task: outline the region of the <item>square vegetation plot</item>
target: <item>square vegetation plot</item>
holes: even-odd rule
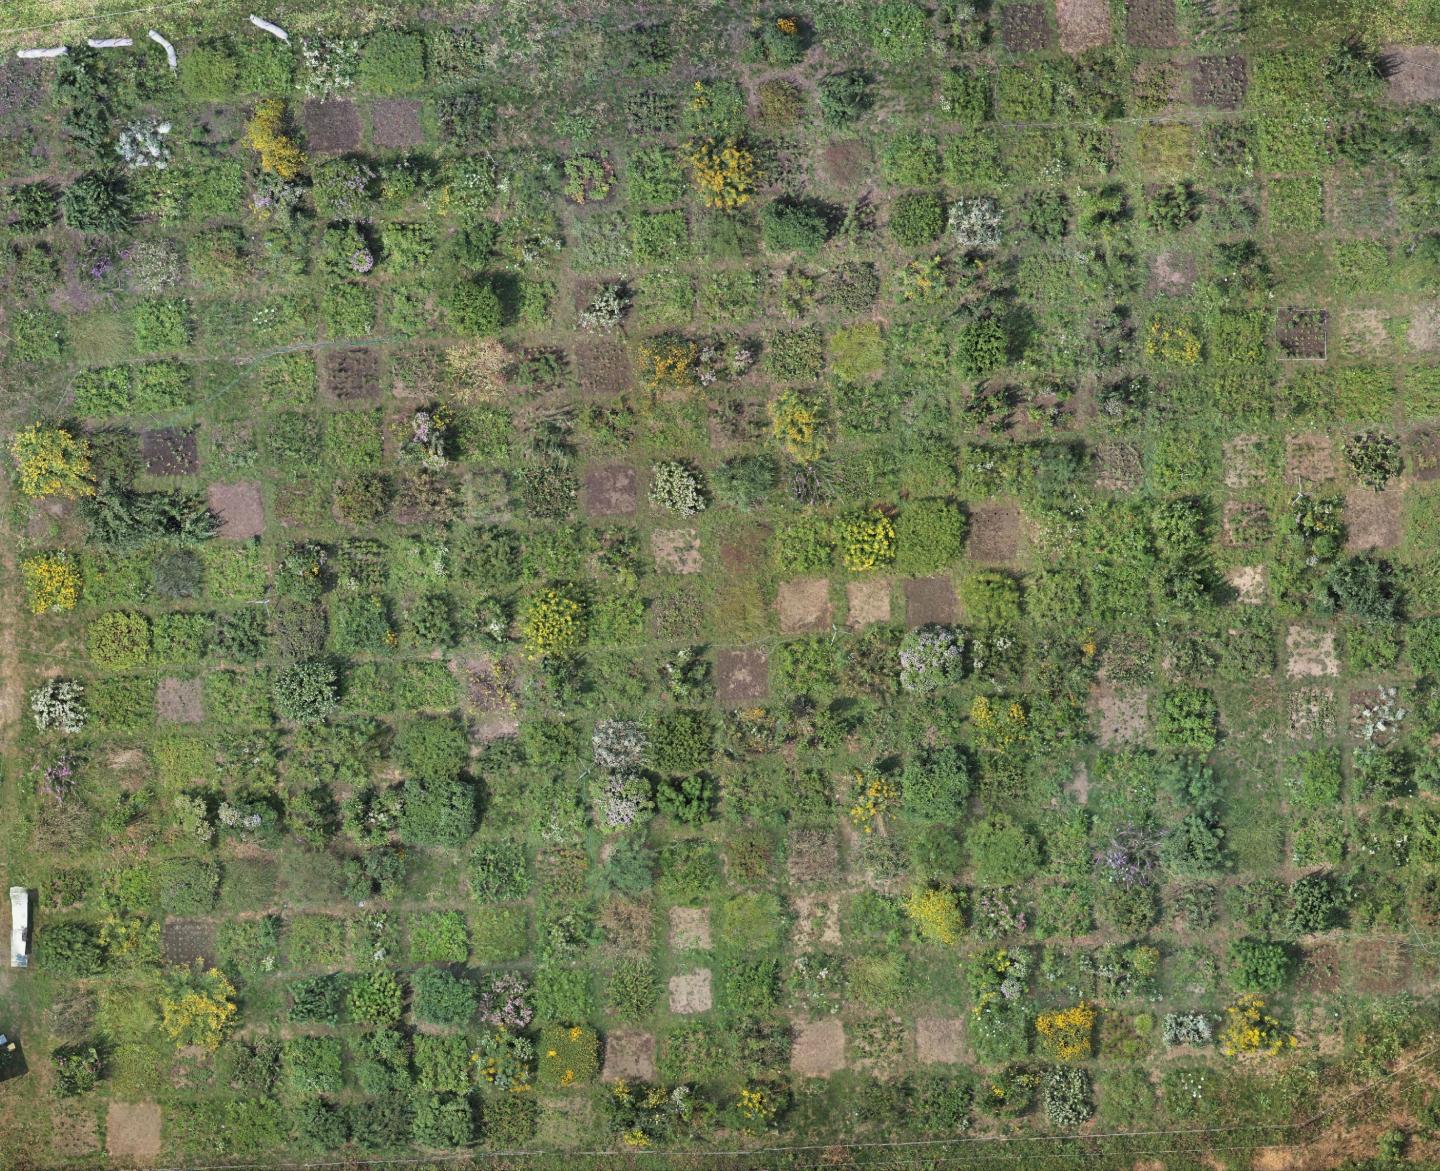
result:
[[[1414,1161],[1435,1155],[1425,1102],[1369,1093],[1373,1069],[1423,1056],[1435,964],[1387,947],[1440,923],[1429,831],[1440,667],[1434,486],[1440,478],[1440,254],[1427,213],[1427,161],[1440,157],[1440,27],[1415,4],[1264,0],[839,0],[807,6],[611,3],[430,1],[343,12],[328,31],[281,12],[289,44],[215,4],[174,25],[177,71],[154,41],[90,50],[72,25],[65,58],[0,62],[0,355],[12,503],[0,516],[13,570],[0,756],[23,764],[25,799],[5,805],[4,843],[30,885],[31,970],[6,983],[31,1070],[0,1088],[0,1165],[265,1166],[508,1151],[660,1167],[707,1149],[766,1166],[777,1150],[979,1139],[1188,1130],[1194,1162],[1240,1162],[1206,1126],[1269,1127],[1298,1070],[1363,1111],[1355,1133],[1403,1132]],[[1095,1171],[1133,1169],[1135,1151],[1089,1149]]]

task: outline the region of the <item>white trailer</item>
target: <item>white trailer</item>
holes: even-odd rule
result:
[[[28,967],[29,918],[29,900],[28,889],[24,887],[10,887],[10,897],[12,921],[11,936],[11,967],[24,968]]]

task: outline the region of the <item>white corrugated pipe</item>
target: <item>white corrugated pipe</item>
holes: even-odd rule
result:
[[[165,51],[169,67],[173,72],[178,66],[177,55],[173,44],[169,41],[156,30],[150,29],[147,34],[149,39],[161,46]]]
[[[133,40],[127,36],[114,38],[88,39],[86,43],[90,47],[96,49],[121,48],[133,46]]]
[[[68,48],[64,45],[50,48],[35,48],[18,50],[16,56],[21,59],[46,59],[57,58],[67,54]]]
[[[289,37],[287,32],[275,24],[251,13],[249,20],[256,27],[266,32],[289,44]]]

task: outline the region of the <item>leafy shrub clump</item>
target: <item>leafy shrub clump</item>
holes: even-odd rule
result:
[[[130,612],[114,611],[98,616],[91,624],[86,637],[91,661],[102,667],[118,670],[139,666],[149,660],[151,650],[151,624],[149,618],[142,614]]]
[[[911,192],[897,198],[891,208],[888,225],[891,232],[902,247],[917,248],[934,240],[940,235],[945,225],[945,209],[938,195],[931,192]]]
[[[908,692],[923,694],[931,692],[961,678],[964,670],[964,640],[954,627],[930,624],[907,633],[899,650],[899,675],[901,686]]]
[[[534,659],[566,659],[578,652],[586,639],[585,607],[577,595],[568,587],[552,587],[532,597],[526,606],[521,622],[521,632],[528,655]]]
[[[799,252],[807,254],[815,252],[829,237],[829,228],[823,213],[811,204],[783,197],[767,204],[761,214],[762,238],[766,248],[773,253]]]
[[[92,450],[88,440],[76,436],[67,429],[36,423],[16,433],[11,441],[10,450],[16,465],[21,490],[25,495],[33,497],[56,495],[71,499],[94,495],[96,486],[91,476]]]
[[[289,666],[276,674],[272,687],[272,696],[276,711],[282,718],[298,723],[318,723],[332,713],[338,704],[338,673],[331,663],[321,660],[306,660]]]
[[[708,502],[703,484],[698,474],[688,465],[679,461],[661,461],[653,466],[649,498],[653,504],[684,516],[694,515],[704,510]]]

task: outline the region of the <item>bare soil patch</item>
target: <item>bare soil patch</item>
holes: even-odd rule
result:
[[[820,829],[796,829],[789,835],[787,855],[787,871],[790,882],[795,885],[819,885],[829,883],[839,868],[839,854],[838,841],[834,833]]]
[[[1227,583],[1235,592],[1237,600],[1242,604],[1261,605],[1266,602],[1268,586],[1268,568],[1264,565],[1235,567],[1227,570],[1225,575]]]
[[[764,648],[720,649],[716,654],[716,693],[719,703],[728,706],[742,706],[763,701],[769,695],[768,676],[768,654]]]
[[[1243,501],[1226,501],[1222,508],[1222,541],[1229,546],[1239,548],[1251,547],[1263,543],[1270,536],[1270,523],[1268,511],[1263,504]]]
[[[166,676],[157,683],[155,701],[158,720],[162,723],[177,724],[200,724],[204,717],[201,680],[197,679],[184,679]]]
[[[1407,330],[1407,343],[1412,350],[1422,353],[1440,352],[1440,304],[1426,304],[1417,306],[1411,312]]]
[[[322,351],[318,367],[319,383],[323,395],[334,403],[342,405],[376,402],[381,396],[380,355],[375,349],[353,348]]]
[[[794,901],[795,918],[793,932],[793,939],[796,949],[802,950],[814,947],[839,948],[842,943],[838,899],[832,895],[817,894],[797,896]]]
[[[577,348],[575,356],[578,384],[582,393],[588,397],[600,399],[613,399],[624,393],[630,387],[631,371],[628,355],[623,345],[617,340],[605,339],[581,344]]]
[[[1101,684],[1093,689],[1091,698],[1093,710],[1097,713],[1097,737],[1102,746],[1132,743],[1142,740],[1149,728],[1149,711],[1148,694],[1144,688]]]
[[[1136,445],[1122,441],[1106,441],[1099,444],[1095,451],[1095,487],[1101,490],[1115,492],[1129,492],[1137,488],[1143,479],[1143,463],[1140,451]]]
[[[1265,466],[1264,455],[1265,441],[1262,436],[1248,434],[1236,436],[1225,441],[1222,448],[1223,454],[1224,480],[1227,487],[1237,489],[1253,487],[1263,483],[1265,476]]]
[[[1405,990],[1409,982],[1411,963],[1410,951],[1403,940],[1355,940],[1350,943],[1347,970],[1352,976],[1354,991],[1368,995],[1393,994]]]
[[[819,632],[831,628],[833,612],[829,597],[829,580],[822,578],[794,579],[780,585],[777,598],[780,628],[783,633]]]
[[[697,574],[701,571],[702,563],[699,532],[693,528],[680,529],[659,529],[652,532],[650,537],[651,553],[657,567],[661,571],[685,575]]]
[[[1333,443],[1329,436],[1319,434],[1305,433],[1287,436],[1284,461],[1284,474],[1287,482],[1293,484],[1324,482],[1335,479],[1337,470]]]
[[[234,484],[211,484],[207,491],[208,505],[220,520],[218,537],[231,540],[247,540],[260,535],[264,528],[264,506],[260,485],[255,482],[241,482]]]
[[[1336,324],[1336,333],[1339,350],[1343,355],[1353,357],[1371,357],[1386,354],[1391,346],[1389,334],[1386,329],[1384,312],[1376,309],[1342,309]]]
[[[672,951],[709,950],[712,945],[710,914],[709,908],[677,907],[669,909],[669,940]]]
[[[921,1017],[916,1019],[916,1057],[921,1064],[958,1064],[965,1059],[965,1032],[963,1019],[958,1018]]]
[[[357,149],[360,145],[362,129],[360,116],[354,102],[342,99],[333,101],[307,100],[302,107],[300,120],[309,154],[341,153]]]
[[[1059,43],[1062,50],[1068,53],[1077,54],[1108,44],[1111,39],[1110,13],[1108,0],[1056,0],[1056,13],[1059,30]]]
[[[1304,949],[1299,963],[1296,983],[1298,992],[1311,994],[1329,994],[1339,989],[1342,969],[1340,952],[1337,945],[1326,943]]]
[[[1389,99],[1401,105],[1440,102],[1440,46],[1396,46],[1384,47],[1381,55],[1387,78],[1387,88]]]
[[[845,1068],[845,1031],[841,1021],[833,1017],[815,1021],[795,1021],[791,1052],[791,1070],[801,1077],[824,1077]]]
[[[612,1082],[624,1079],[645,1082],[653,1082],[656,1074],[655,1056],[656,1052],[656,1040],[653,1033],[623,1029],[610,1032],[605,1039],[605,1055],[601,1080]]]
[[[1440,432],[1430,428],[1423,428],[1408,435],[1404,442],[1405,456],[1410,475],[1417,481],[1428,482],[1440,479]]]
[[[891,580],[883,578],[866,578],[847,583],[847,629],[857,630],[867,625],[889,622],[891,614]]]
[[[1286,675],[1291,678],[1312,678],[1338,675],[1339,669],[1335,632],[1331,629],[1292,625],[1287,630],[1285,639],[1287,656]]]
[[[1130,46],[1140,48],[1171,48],[1179,45],[1179,31],[1175,0],[1126,0],[1126,40]]]
[[[169,918],[163,925],[161,939],[162,952],[167,963],[173,965],[189,965],[198,960],[210,965],[216,961],[215,927],[207,921],[195,919]]]
[[[1084,762],[1078,762],[1071,778],[1063,787],[1064,793],[1073,799],[1080,806],[1087,806],[1091,787],[1091,783],[1088,770]]]
[[[702,968],[672,976],[668,984],[670,1012],[679,1015],[693,1015],[709,1011],[713,1005],[712,974],[710,969]]]
[[[78,1160],[99,1150],[101,1145],[100,1141],[98,1119],[93,1108],[87,1108],[76,1103],[58,1103],[52,1111],[51,1153],[67,1160]]]
[[[595,517],[632,516],[637,511],[639,478],[637,469],[631,465],[616,464],[590,468],[584,475],[580,501],[587,515]]]
[[[926,578],[906,580],[903,584],[906,612],[906,624],[911,629],[930,624],[949,624],[954,622],[957,609],[957,601],[952,581],[947,575]]]
[[[1191,66],[1191,88],[1192,100],[1195,104],[1228,110],[1242,107],[1248,86],[1246,57],[1237,55],[1196,57]]]
[[[758,526],[733,540],[721,545],[720,560],[727,574],[733,577],[752,574],[763,564],[771,531],[767,526]]]
[[[1325,359],[1327,352],[1328,313],[1325,309],[1284,307],[1278,310],[1275,331],[1276,342],[1285,357],[1293,359]]]
[[[407,149],[423,145],[426,138],[420,115],[421,105],[418,101],[406,99],[386,99],[373,102],[370,108],[371,130],[371,142],[373,146],[386,149]]]
[[[1149,290],[1152,295],[1184,296],[1189,293],[1196,280],[1198,267],[1196,258],[1193,254],[1171,250],[1158,253],[1152,258]]]
[[[1301,687],[1290,694],[1288,708],[1290,737],[1299,740],[1309,740],[1332,737],[1335,726],[1335,697],[1333,689],[1326,687]]]
[[[193,429],[175,428],[142,431],[140,437],[140,450],[147,474],[162,476],[178,476],[195,474],[199,468],[197,435]]]
[[[1347,489],[1345,503],[1346,549],[1351,552],[1394,548],[1399,545],[1402,533],[1401,507],[1402,503],[1402,492],[1398,486],[1379,493],[1363,486],[1355,486]]]
[[[845,188],[857,187],[868,178],[872,156],[869,147],[858,139],[831,142],[823,151],[821,157],[821,170],[825,179],[836,187]]]
[[[45,101],[50,89],[50,76],[45,66],[53,63],[34,60],[22,60],[11,57],[0,62],[0,137],[13,137],[28,128],[29,123],[23,118],[17,116],[40,105]]]
[[[126,1103],[112,1101],[108,1107],[106,1127],[106,1150],[110,1158],[142,1164],[153,1163],[161,1151],[162,1109],[154,1102]]]
[[[1017,556],[1020,541],[1021,525],[1019,508],[1012,504],[980,504],[971,508],[967,552],[967,556],[974,561],[994,564],[1012,562]]]
[[[516,708],[516,698],[513,683],[513,672],[502,660],[498,661],[487,656],[482,656],[473,660],[456,662],[453,667],[470,702],[476,709],[486,712],[513,712]]]
[[[1006,51],[1013,53],[1036,52],[1051,48],[1054,43],[1054,37],[1043,4],[1020,3],[1007,5],[1001,12],[1001,39]]]

